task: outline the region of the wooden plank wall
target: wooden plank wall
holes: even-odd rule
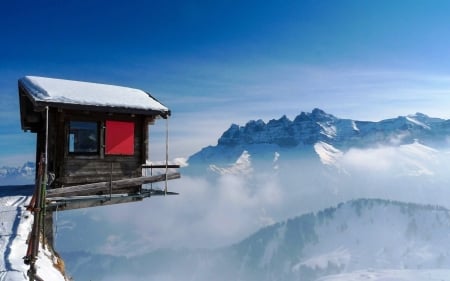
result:
[[[55,166],[52,167],[56,174],[57,180],[54,187],[59,187],[91,183],[137,177],[142,176],[141,165],[145,163],[145,157],[147,137],[145,133],[147,131],[145,118],[140,116],[136,117],[119,115],[112,115],[95,113],[77,112],[65,112],[57,112],[52,126],[57,130],[52,135],[52,139],[58,140],[53,144],[52,159]],[[135,122],[134,156],[104,155],[104,149],[101,145],[99,155],[87,156],[77,155],[69,155],[67,134],[68,129],[67,122],[70,120],[93,121],[100,121],[103,126],[106,120],[132,121]],[[99,140],[103,143],[104,137],[104,130],[101,128]]]
[[[64,166],[64,173],[60,181],[66,185],[81,184],[105,181],[109,181],[112,175],[112,180],[127,178],[136,177],[141,175],[140,161],[134,157],[127,159],[113,160],[117,157],[107,157],[106,155],[105,159],[68,159]]]

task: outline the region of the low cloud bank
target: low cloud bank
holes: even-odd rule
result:
[[[430,204],[437,204],[450,207],[447,199],[450,195],[450,174],[447,170],[450,163],[450,154],[415,143],[396,147],[382,147],[367,149],[352,149],[346,152],[340,153],[333,164],[323,165],[317,157],[300,161],[290,160],[281,152],[274,154],[273,163],[266,169],[259,169],[251,155],[244,155],[234,165],[227,167],[215,167],[207,173],[216,173],[217,177],[204,177],[184,176],[179,180],[169,182],[169,190],[181,193],[177,196],[154,197],[138,203],[96,208],[62,213],[57,224],[65,225],[68,220],[72,223],[70,229],[61,229],[57,243],[58,250],[67,252],[82,249],[103,254],[133,256],[142,254],[160,248],[213,248],[229,245],[239,241],[263,226],[308,212],[322,209],[341,202],[357,198],[379,198]],[[78,239],[82,233],[91,239]],[[243,172],[239,173],[239,167]]]

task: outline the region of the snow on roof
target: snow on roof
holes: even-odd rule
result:
[[[48,104],[77,105],[81,105],[101,107],[135,109],[143,111],[156,111],[162,114],[170,114],[168,109],[149,94],[143,91],[138,89],[119,86],[77,81],[31,76],[27,76],[19,79],[19,83],[27,90],[34,102]]]

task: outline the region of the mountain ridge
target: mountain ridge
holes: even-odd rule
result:
[[[272,119],[266,123],[262,120],[250,120],[243,127],[233,123],[219,138],[216,145],[207,146],[190,156],[188,160],[189,166],[230,163],[237,159],[245,150],[254,156],[261,156],[281,151],[288,151],[288,157],[297,158],[315,154],[315,145],[323,143],[337,150],[346,152],[350,149],[364,149],[385,146],[397,146],[411,144],[417,142],[433,148],[448,146],[450,133],[450,120],[431,117],[421,113],[376,121],[361,121],[349,119],[342,119],[315,107],[310,113],[302,112],[291,121],[284,115],[279,119]]]
[[[431,130],[438,129],[450,134],[450,120],[430,117],[422,113],[381,120],[382,121],[361,121],[349,119],[341,119],[320,109],[316,108],[310,113],[302,112],[298,115],[292,121],[284,115],[279,119],[272,119],[266,123],[262,120],[250,120],[243,126],[232,124],[228,130],[226,130],[218,140],[218,145],[254,144],[261,143],[271,143],[287,147],[301,145],[312,145],[318,141],[328,141],[335,145],[340,145],[339,142],[345,139],[362,138],[389,144],[389,136],[394,133],[396,134],[408,131],[413,135],[409,138],[404,141],[409,141],[420,136],[425,136],[424,141],[439,136],[426,134]],[[372,140],[367,138],[371,137],[376,137]]]

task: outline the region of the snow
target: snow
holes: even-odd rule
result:
[[[358,128],[356,123],[353,119],[351,122],[352,126],[352,128],[354,131],[358,131],[359,133],[359,128]]]
[[[322,129],[321,134],[325,135],[326,136],[331,139],[333,139],[337,134],[337,130],[336,126],[329,124],[329,122],[324,123],[322,122],[317,122],[317,123]]]
[[[443,271],[432,271],[448,264],[448,253],[446,247],[441,247],[448,244],[448,229],[450,221],[448,215],[448,210],[431,207],[420,207],[403,204],[372,201],[358,201],[340,205],[335,212],[328,212],[321,223],[316,224],[315,231],[317,238],[317,243],[311,243],[306,246],[302,253],[306,259],[300,261],[292,267],[292,273],[306,267],[312,270],[320,269],[326,272],[326,268],[338,268],[341,274],[324,277],[318,280],[325,281],[356,280],[430,280],[446,275],[445,281],[450,279],[449,270]],[[408,278],[412,272],[419,275],[418,279]],[[425,277],[429,272],[433,272],[431,279]],[[409,271],[405,269],[423,269],[420,271]]]
[[[243,151],[243,152],[240,157],[236,160],[236,162],[228,167],[222,168],[224,167],[219,167],[215,165],[210,165],[209,168],[210,170],[222,175],[250,175],[253,170],[251,164],[250,153],[249,155],[248,151]]]
[[[429,163],[428,165],[432,164],[439,165],[438,157],[438,151],[430,147],[421,144],[416,140],[414,143],[400,146],[399,151],[402,156],[403,160],[403,164],[405,167],[405,173],[411,176],[419,176],[424,175],[433,176],[434,174],[432,167],[428,167],[423,163]]]
[[[168,113],[168,108],[164,106],[147,93],[138,89],[112,85],[94,83],[59,79],[31,76],[27,76],[19,80],[36,101],[51,103],[76,104],[80,104],[94,106],[119,107],[124,108],[131,108],[143,110],[152,110]]]
[[[279,168],[279,161],[278,161],[280,157],[280,153],[276,152],[274,154],[273,164],[273,168],[274,170],[278,170]]]
[[[26,188],[22,186],[15,186],[11,187],[0,187],[0,250],[3,254],[0,257],[0,281],[17,281],[28,280],[27,273],[29,266],[25,265],[23,258],[26,254],[27,248],[27,239],[31,230],[33,221],[33,215],[24,207],[30,202],[32,189],[30,187]],[[45,280],[65,280],[62,274],[54,266],[54,259],[49,250],[45,249],[41,246],[36,264],[37,274]]]
[[[414,116],[406,116],[406,119],[411,122],[425,129],[431,130],[431,128],[427,125],[419,121],[414,118],[412,117]]]
[[[320,158],[321,162],[326,165],[332,165],[336,164],[339,159],[343,156],[343,154],[340,150],[336,148],[331,145],[321,141],[319,141],[314,145],[314,149]]]
[[[312,269],[326,269],[328,266],[333,265],[340,267],[344,266],[351,261],[351,254],[349,250],[342,247],[336,249],[324,254],[313,257],[297,264],[291,269],[294,271],[298,271],[300,268],[300,266],[304,266],[308,267]]]

